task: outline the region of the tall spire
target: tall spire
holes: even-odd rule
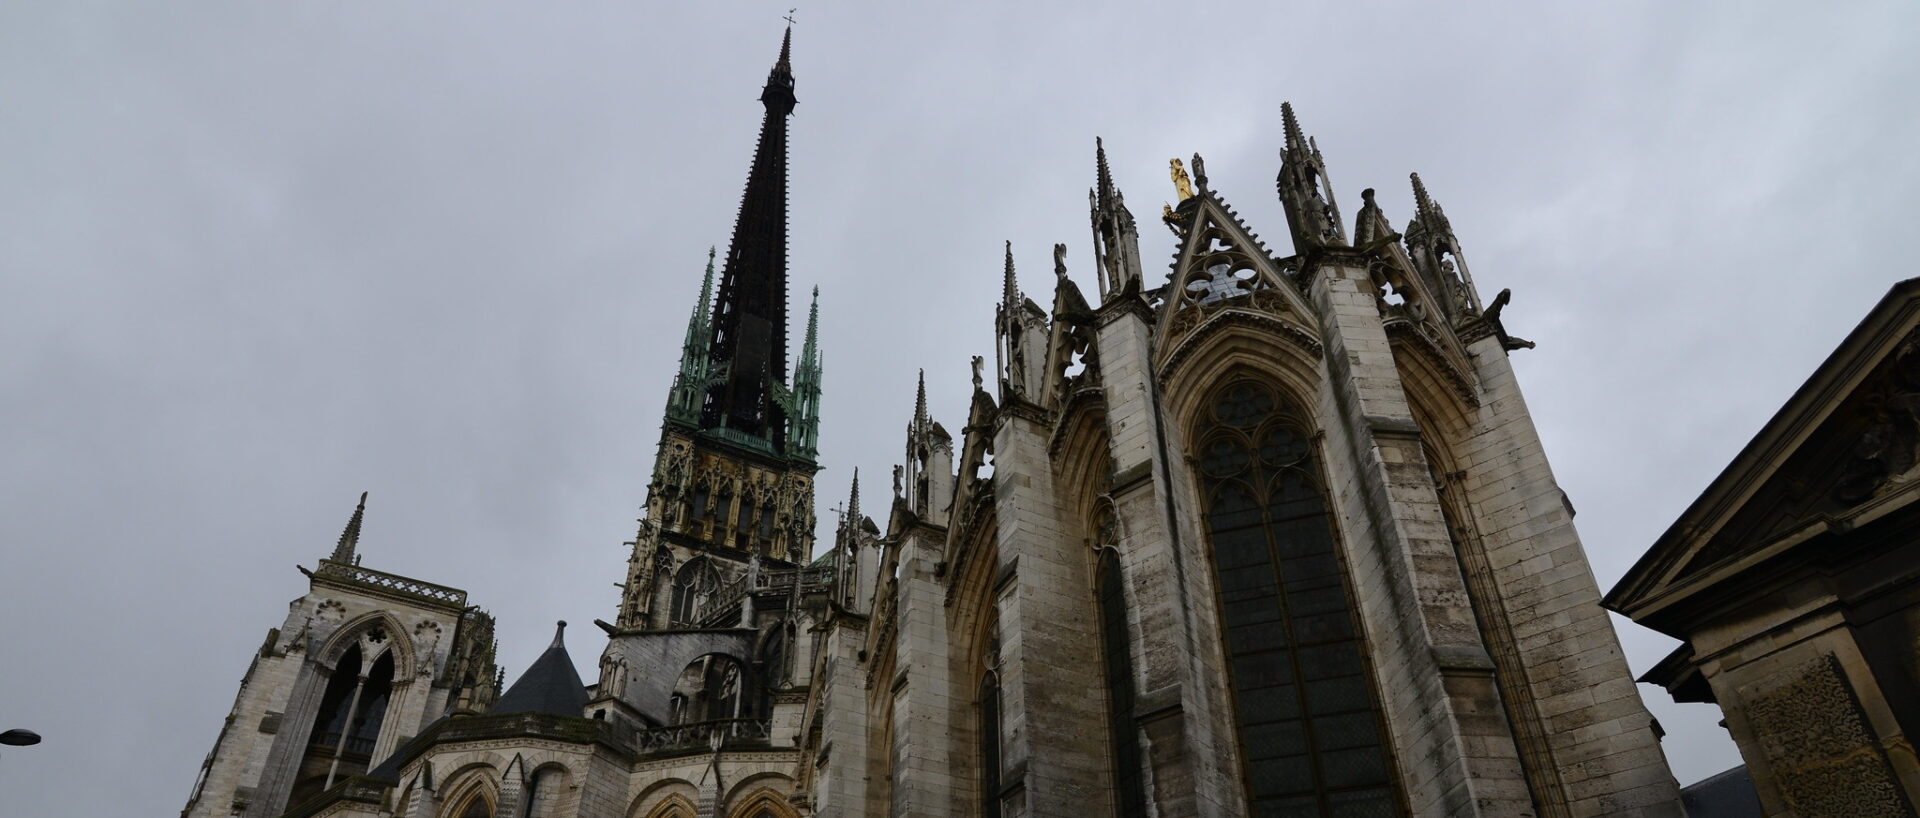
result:
[[[711,330],[711,356],[717,376],[706,395],[700,426],[706,429],[724,428],[762,441],[775,450],[786,448],[788,407],[782,397],[786,371],[786,231],[786,167],[787,119],[796,104],[790,59],[791,30],[790,26],[760,98],[765,108],[762,128],[725,262]]]
[[[342,533],[330,558],[334,562],[349,564],[354,563],[357,546],[360,536],[368,493],[363,491],[358,503]]]

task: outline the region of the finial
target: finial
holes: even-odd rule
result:
[[[787,19],[788,25],[783,36],[781,51],[774,69],[774,73],[781,74],[791,74],[790,58],[791,34],[793,21],[790,15]]]
[[[1282,102],[1282,109],[1284,136],[1287,148],[1291,149],[1304,146],[1305,140],[1290,102]]]
[[[812,291],[812,297],[806,334],[803,344],[803,363],[817,354],[818,316],[819,310],[819,286],[815,285]]]
[[[922,368],[919,373],[914,421],[917,427],[924,426],[928,418],[928,412],[924,372]]]
[[[1103,208],[1109,206],[1114,192],[1114,187],[1102,139],[1096,135],[1096,152],[1098,205]]]
[[[1006,240],[1003,294],[1003,302],[1010,314],[1019,302],[1019,293],[1016,281],[1014,261],[1011,249],[1011,241]]]
[[[1194,196],[1194,190],[1187,172],[1180,159],[1174,158],[1170,160],[1170,175],[1180,201],[1182,202]]]
[[[1424,185],[1417,172],[1409,174],[1416,202],[1416,207],[1418,214],[1424,217],[1433,209],[1433,203]]]
[[[564,647],[564,631],[567,625],[566,621],[560,619],[557,623],[556,632],[550,648],[559,648]]]
[[[335,562],[350,564],[354,562],[357,546],[360,536],[368,492],[363,491],[356,507],[342,533],[330,559]]]
[[[857,530],[861,520],[860,503],[859,470],[855,467],[852,480],[849,500],[847,506],[847,521],[852,530]]]

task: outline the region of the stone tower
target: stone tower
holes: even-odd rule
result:
[[[671,389],[644,518],[635,539],[617,623],[621,629],[660,629],[703,622],[722,587],[744,578],[753,566],[790,567],[807,561],[814,537],[813,488],[819,417],[821,362],[817,345],[817,290],[800,359],[790,383],[787,376],[786,160],[787,120],[796,104],[789,32],[760,97],[766,112],[716,297],[713,293],[714,255],[710,250],[706,275],[685,335],[680,370]]]
[[[367,499],[363,494],[333,552],[312,570],[300,569],[310,580],[309,592],[292,602],[284,624],[269,631],[241,683],[241,689],[197,780],[182,817],[273,816],[347,778],[364,774],[434,720],[449,713],[484,711],[499,694],[492,617],[467,605],[467,592],[363,567],[357,552]]]

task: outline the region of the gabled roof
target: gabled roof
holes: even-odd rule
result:
[[[491,714],[534,712],[574,717],[581,717],[590,698],[564,645],[565,621],[557,624],[555,639],[550,646],[487,712]]]
[[[1868,420],[1880,416],[1885,389],[1920,389],[1920,383],[1889,387],[1890,382],[1912,374],[1894,367],[1920,364],[1920,355],[1910,362],[1904,353],[1920,324],[1920,281],[1920,277],[1897,283],[1721,473],[1604,598],[1604,606],[1642,622],[1667,607],[1810,539],[1872,519],[1913,497],[1914,483],[1895,490],[1888,477],[1912,466],[1913,450],[1895,454],[1895,464],[1878,463],[1878,476],[1860,486],[1864,442],[1886,432]],[[1912,447],[1905,441],[1887,441],[1884,448]]]

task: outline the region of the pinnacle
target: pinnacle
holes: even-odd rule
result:
[[[334,562],[351,563],[354,558],[361,531],[368,492],[363,491],[357,505],[339,539],[331,558]]]
[[[1003,293],[1003,302],[1009,310],[1015,309],[1019,301],[1019,292],[1016,280],[1014,263],[1010,240],[1006,240],[1006,248]]]

